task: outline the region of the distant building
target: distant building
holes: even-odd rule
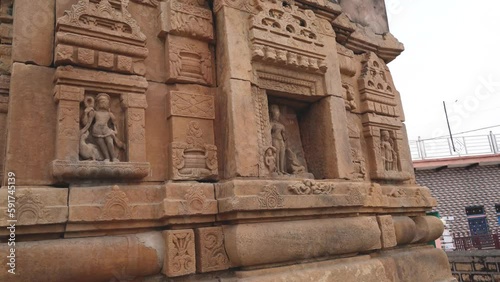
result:
[[[438,206],[434,209],[445,219],[451,235],[467,234],[476,235],[498,232],[500,224],[500,155],[456,157],[444,159],[422,160],[414,161],[415,170],[417,183],[429,188],[438,201]]]

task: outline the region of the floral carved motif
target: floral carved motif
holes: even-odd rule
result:
[[[43,203],[39,195],[35,193],[30,189],[29,189],[23,194],[17,197],[17,219],[20,224],[24,225],[28,225],[47,222],[48,218],[50,214],[48,210]]]
[[[198,270],[203,273],[206,272],[222,270],[227,269],[230,267],[229,259],[226,252],[224,245],[224,238],[223,231],[221,227],[210,227],[206,228],[200,228],[196,230],[197,240],[197,246],[199,253]]]
[[[165,260],[165,266],[163,271],[169,276],[179,276],[195,272],[196,268],[194,234],[193,230],[177,230],[173,231],[165,231],[164,234],[166,242],[167,252]]]
[[[102,220],[106,220],[127,219],[131,218],[132,214],[132,210],[130,206],[130,202],[125,192],[120,190],[119,186],[115,185],[110,192],[106,194],[104,203],[101,208],[99,219]]]

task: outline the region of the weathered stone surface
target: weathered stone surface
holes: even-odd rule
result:
[[[147,181],[164,181],[167,177],[167,164],[166,160],[167,156],[168,140],[168,136],[167,126],[165,125],[167,117],[165,103],[166,105],[167,90],[167,85],[153,82],[149,82],[149,86],[146,95],[148,106],[146,113],[146,123],[149,128],[154,128],[154,130],[146,130],[147,161],[151,164],[151,173],[144,179]]]
[[[57,117],[56,112],[56,105],[53,100],[52,82],[54,73],[54,69],[18,63],[14,63],[11,82],[9,108],[8,137],[5,170],[14,172],[17,176],[17,185],[44,185],[53,183],[50,164],[54,158],[56,141],[55,137]],[[42,145],[44,150],[39,150]]]
[[[268,223],[242,224],[231,226],[223,226],[224,241],[228,256],[233,266],[246,266],[295,261],[331,255],[337,255],[377,249],[381,248],[380,233],[376,219],[372,217],[360,217],[356,218],[329,219],[283,222],[279,224]]]
[[[53,59],[54,29],[54,23],[55,17],[54,13],[55,5],[55,0],[50,0],[42,2],[34,2],[27,0],[15,1],[14,12],[13,17],[16,19],[13,24],[13,39],[12,60],[15,62],[28,63],[32,63],[43,66],[51,66]]]
[[[12,223],[8,220],[15,220],[16,228],[16,234],[49,233],[60,233],[64,232],[64,226],[68,219],[68,188],[32,187],[16,187],[14,193],[8,193],[7,185],[0,190],[0,213],[6,216],[0,217],[0,236],[6,236],[10,232],[5,228]],[[8,213],[9,207],[9,200],[15,199],[14,212]],[[15,218],[7,217],[8,214],[14,214]]]
[[[16,274],[12,275],[6,271],[0,272],[0,280],[6,281],[109,281],[113,279],[122,280],[151,275],[159,273],[163,262],[163,255],[165,248],[160,232],[151,232],[132,235],[71,239],[64,239],[27,242],[16,242],[16,257],[19,258],[16,263]],[[0,245],[2,253],[6,253],[9,247],[6,243]],[[8,259],[5,255],[0,260],[2,265],[6,265]],[[51,260],[39,259],[44,257],[51,257]]]
[[[373,30],[376,34],[381,34],[389,32],[389,29],[387,17],[385,4],[383,0],[376,0],[368,2],[364,1],[355,0],[348,1],[344,0],[339,2],[342,9],[349,17],[352,21],[361,25],[369,28]]]
[[[397,240],[396,233],[392,216],[388,215],[384,215],[386,216],[377,216],[377,220],[382,236],[381,234],[382,247],[384,248],[388,248],[393,247],[397,245]]]
[[[0,175],[5,186],[7,172],[16,172],[17,249],[16,277],[0,274],[1,281],[93,281],[321,281],[452,281],[444,253],[422,246],[438,237],[443,230],[439,219],[424,216],[437,203],[427,188],[415,184],[401,100],[387,65],[404,47],[388,32],[382,0],[370,5],[356,1],[290,0],[273,1],[213,0],[49,0],[44,6],[24,0],[11,1],[0,1]],[[7,228],[9,218],[0,216],[0,237],[3,241],[12,236]],[[7,214],[8,189],[0,188],[0,214]]]

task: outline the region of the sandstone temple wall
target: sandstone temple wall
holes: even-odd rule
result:
[[[357,1],[295,0],[12,0],[0,2],[0,162],[3,182],[0,191],[0,262],[7,268],[0,273],[0,281],[183,281],[383,281],[453,281],[445,253],[425,245],[440,236],[444,228],[439,220],[424,214],[437,204],[427,188],[415,183],[400,97],[387,64],[403,52],[403,45],[388,32],[383,0],[369,7]],[[14,246],[16,275],[7,271],[12,260],[3,253],[11,253]]]

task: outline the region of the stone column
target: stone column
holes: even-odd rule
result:
[[[80,110],[79,109],[80,102],[83,101],[84,95],[84,90],[83,88],[60,85],[56,87],[55,94],[55,99],[58,104],[57,111],[57,123],[56,146],[56,159],[61,160],[67,160],[75,162],[79,160],[79,138],[80,134],[79,117]]]
[[[126,109],[126,134],[128,142],[127,146],[128,156],[128,162],[146,162],[146,151],[145,128],[145,109],[147,108],[147,104],[145,95],[137,94],[125,94],[121,96],[122,104]]]

